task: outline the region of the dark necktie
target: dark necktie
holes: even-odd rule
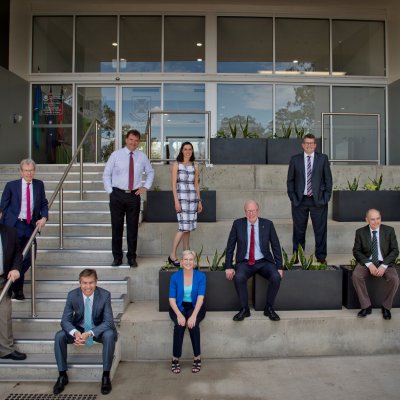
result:
[[[27,224],[30,224],[31,220],[31,211],[30,202],[31,204],[30,197],[30,183],[27,183],[26,194],[26,200],[27,204],[26,215]]]
[[[255,239],[254,224],[251,225],[250,241],[249,256],[248,265],[254,265],[255,263]]]
[[[128,190],[133,190],[134,186],[134,167],[133,152],[130,152],[129,170],[129,177]]]
[[[373,264],[377,267],[378,267],[379,263],[378,248],[377,231],[372,231],[373,235],[372,242],[372,255],[371,260]]]
[[[307,156],[307,196],[312,196],[312,171],[311,160],[311,156]]]

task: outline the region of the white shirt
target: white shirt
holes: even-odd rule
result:
[[[373,230],[370,226],[371,242],[372,244],[373,236],[373,231],[375,231],[377,232],[376,237],[377,235],[378,253],[378,259],[379,261],[383,261],[383,257],[380,248],[379,229],[380,228]],[[372,262],[368,262],[365,264],[367,268],[368,267],[372,264]],[[388,266],[383,264],[379,265],[386,269]],[[371,257],[372,259],[372,255],[371,253]]]
[[[21,205],[21,209],[18,218],[25,219],[27,219],[27,198],[26,194],[27,188],[27,183],[25,179],[21,179],[22,185],[22,193],[21,191],[22,196]],[[33,214],[33,190],[32,183],[31,181],[29,186],[30,196],[30,200],[31,218]]]
[[[106,164],[103,175],[103,179],[104,187],[107,193],[111,193],[113,186],[122,190],[128,190],[129,178],[129,173],[130,151],[126,146],[124,148],[114,151],[111,155]],[[134,166],[134,189],[144,186],[146,189],[150,189],[154,178],[154,171],[146,155],[141,150],[136,150],[133,152]],[[145,183],[142,183],[142,177],[144,171],[146,175]]]
[[[308,154],[304,152],[304,159],[305,177],[305,182],[304,195],[307,195],[307,170],[308,160],[308,156],[310,156],[311,166],[311,170],[313,169],[314,157],[314,151],[312,154],[308,155]]]

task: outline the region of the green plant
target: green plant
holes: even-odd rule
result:
[[[222,260],[225,256],[226,252],[226,247],[220,256],[219,254],[218,256],[218,252],[216,249],[212,259],[210,263],[210,261],[208,255],[207,257],[207,261],[209,265],[209,270],[212,271],[220,271],[224,270],[224,265],[222,264],[221,266],[220,264]]]
[[[351,182],[348,180],[347,179],[348,189],[351,191],[357,191],[358,189],[359,182],[359,178],[355,177],[353,181]]]
[[[202,244],[201,249],[199,252],[196,252],[196,262],[195,269],[200,269],[200,264],[201,258],[203,251],[203,246]]]
[[[248,127],[248,118],[249,120],[248,116],[246,119],[246,123],[244,127],[243,126],[241,122],[239,122],[242,131],[243,137],[244,138],[258,138],[258,134],[254,132],[249,132]]]
[[[383,180],[383,176],[382,172],[379,178],[377,178],[373,179],[369,177],[369,181],[370,179],[371,183],[366,183],[363,187],[367,190],[375,191],[379,191],[381,187]]]
[[[177,267],[167,261],[166,260],[164,266],[161,267],[161,270],[164,271],[168,271],[178,269],[182,268],[181,267]]]
[[[236,138],[237,134],[237,127],[236,122],[234,126],[231,125],[231,121],[229,119],[229,125],[230,131],[232,138]]]
[[[292,270],[293,266],[296,262],[297,258],[297,252],[294,252],[294,253],[290,259],[289,258],[289,257],[285,250],[282,247],[283,262],[284,260],[283,267],[284,269],[288,270]]]
[[[291,134],[292,134],[292,126],[290,122],[286,128],[286,126],[283,122],[281,126],[282,132],[282,138],[286,139],[290,138]]]
[[[218,132],[217,130],[217,134],[216,137],[219,138],[224,138],[224,139],[228,138],[228,136],[225,132],[224,130],[219,130]]]
[[[355,258],[353,258],[351,259],[349,264],[352,269],[354,269],[357,264],[357,262]]]
[[[158,185],[154,185],[152,190],[156,192],[162,191],[161,190],[159,185]]]
[[[294,127],[296,135],[296,137],[302,139],[304,137],[305,133],[305,129],[304,127],[300,127],[300,129],[294,122]]]
[[[299,243],[298,250],[298,255],[299,261],[303,270],[324,270],[328,269],[326,263],[323,263],[315,262],[314,254],[313,254],[308,258],[307,258],[301,245]]]

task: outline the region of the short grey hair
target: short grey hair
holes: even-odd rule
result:
[[[33,165],[34,170],[36,170],[36,165],[35,161],[29,158],[27,158],[22,160],[21,160],[20,164],[20,168],[21,172],[22,170],[23,165]]]

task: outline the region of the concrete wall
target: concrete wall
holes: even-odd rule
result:
[[[19,163],[21,159],[29,155],[29,83],[16,75],[1,67],[0,68],[0,137],[0,163]],[[22,116],[21,122],[13,123],[13,114],[17,114]]]

